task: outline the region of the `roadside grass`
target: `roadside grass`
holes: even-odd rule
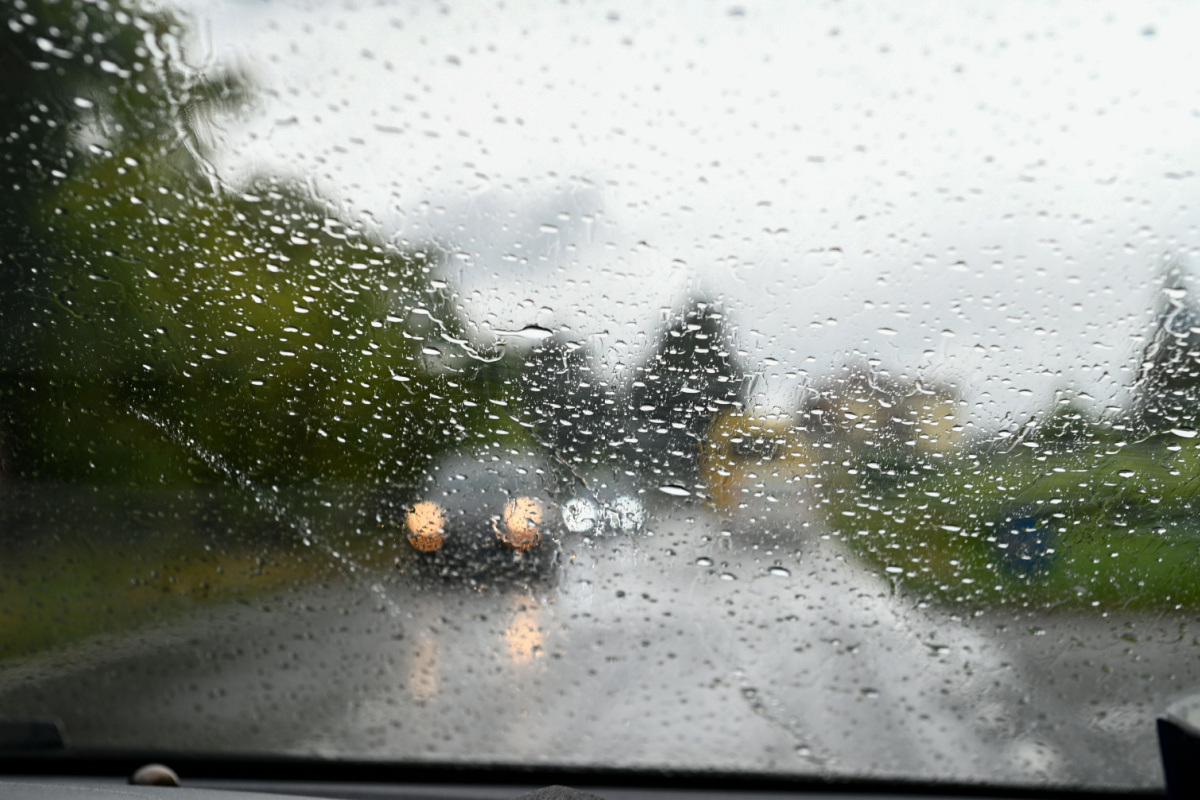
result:
[[[240,497],[192,491],[144,503],[131,494],[63,487],[23,487],[15,493],[10,485],[1,495],[11,510],[18,500],[23,512],[0,515],[3,522],[0,556],[4,561],[0,586],[0,662],[70,644],[84,638],[167,622],[201,606],[248,602],[295,586],[340,581],[391,569],[400,550],[377,529],[364,534],[345,514],[332,513],[321,521],[319,534],[306,546],[295,530],[254,508],[246,509]]]
[[[989,607],[1164,610],[1200,608],[1200,515],[1192,506],[1200,501],[1200,455],[1193,444],[1166,435],[1129,445],[1103,446],[1056,453],[1023,449],[987,455],[958,455],[889,476],[877,470],[859,469],[859,482],[826,512],[826,523],[864,562],[910,592],[941,602]]]

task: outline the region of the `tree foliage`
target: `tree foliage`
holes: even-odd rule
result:
[[[434,368],[430,353],[456,349],[449,290],[430,280],[439,253],[418,247],[402,251],[344,223],[298,182],[264,174],[247,187],[225,186],[207,163],[212,132],[221,112],[243,108],[254,96],[248,77],[232,71],[199,72],[185,62],[186,28],[173,16],[101,0],[15,0],[0,34],[0,75],[6,102],[0,105],[0,293],[3,393],[0,397],[0,443],[5,474],[24,479],[165,482],[232,479],[268,484],[318,480],[364,481],[401,480],[420,470],[437,451],[477,431],[483,423],[459,402],[461,391]]]

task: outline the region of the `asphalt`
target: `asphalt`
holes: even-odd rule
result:
[[[683,507],[674,514],[652,516],[647,532],[563,541],[558,570],[550,582],[477,588],[410,573],[356,577],[320,586],[302,585],[252,603],[204,610],[166,625],[93,640],[0,667],[0,715],[51,714],[62,719],[72,744],[144,746],[225,752],[243,750],[400,759],[679,767],[1073,785],[1161,786],[1153,719],[1171,701],[1200,687],[1200,619],[1178,616],[1051,614],[1014,608],[929,608],[855,563],[834,540],[816,531],[780,542],[731,534],[701,509]]]

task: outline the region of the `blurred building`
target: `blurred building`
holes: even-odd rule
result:
[[[848,365],[838,374],[818,383],[797,411],[797,425],[808,432],[814,441],[829,443],[848,457],[878,462],[906,463],[923,456],[951,452],[961,444],[964,427],[963,401],[948,387],[901,381],[882,373]]]

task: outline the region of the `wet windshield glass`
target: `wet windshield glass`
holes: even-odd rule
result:
[[[1161,785],[1153,718],[1199,684],[1200,319],[1196,157],[1200,131],[1195,5],[1094,3],[576,4],[9,0],[0,20],[0,716],[59,718],[72,744],[483,763],[512,762],[1129,787]]]

